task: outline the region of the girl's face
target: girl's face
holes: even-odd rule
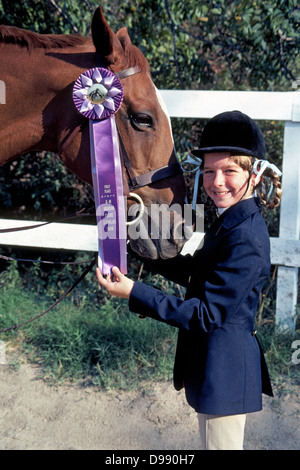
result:
[[[207,194],[218,208],[227,208],[233,205],[242,199],[246,199],[252,195],[255,175],[252,175],[250,179],[249,187],[248,187],[249,172],[240,167],[240,166],[231,160],[229,152],[219,152],[217,153],[210,153],[204,154],[203,179],[204,188]]]

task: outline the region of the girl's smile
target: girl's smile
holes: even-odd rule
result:
[[[238,202],[239,200],[247,198],[251,196],[253,191],[252,176],[249,183],[249,172],[245,170],[233,161],[229,153],[225,152],[220,152],[218,153],[210,153],[204,154],[203,181],[204,188],[207,194],[214,202],[217,207],[222,208],[227,208]]]

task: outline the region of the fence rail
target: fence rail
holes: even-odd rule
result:
[[[280,210],[280,217],[279,238],[271,238],[271,263],[278,265],[276,307],[276,322],[280,326],[294,331],[298,286],[298,269],[300,265],[300,242],[299,238],[300,230],[300,91],[289,92],[221,91],[204,91],[160,90],[171,118],[209,118],[221,112],[236,109],[249,115],[256,120],[276,120],[285,122],[284,131],[284,142],[282,172],[283,170],[282,183],[283,193]],[[55,249],[88,251],[97,252],[97,235],[95,226],[55,223],[23,232],[15,232],[7,234],[0,234],[0,245],[36,247]],[[1,219],[0,228],[29,225],[34,223],[29,222]]]

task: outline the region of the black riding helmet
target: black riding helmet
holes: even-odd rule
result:
[[[217,115],[210,119],[204,128],[200,141],[200,147],[190,152],[200,158],[207,153],[228,152],[232,155],[248,156],[251,157],[251,163],[253,167],[256,158],[265,160],[266,154],[265,141],[260,127],[248,116],[239,111],[228,111]],[[250,170],[246,189],[244,194],[241,199],[244,197],[248,190],[253,170]]]
[[[266,153],[264,137],[260,128],[250,117],[237,110],[221,113],[210,119],[204,128],[200,141],[200,147],[190,153],[200,157],[205,153],[225,152],[229,152],[233,155],[244,155],[261,159],[265,159]]]

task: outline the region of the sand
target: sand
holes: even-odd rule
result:
[[[151,383],[142,384],[139,390],[125,392],[116,390],[102,391],[94,387],[83,387],[78,384],[68,384],[52,386],[41,378],[41,368],[25,363],[16,370],[8,365],[0,364],[0,402],[1,406],[0,419],[0,449],[7,450],[198,450],[198,431],[196,414],[186,403],[183,391],[175,391],[171,382]],[[300,399],[299,390],[294,386],[282,385],[274,398],[264,397],[263,412],[248,414],[245,436],[245,450],[295,450],[300,448],[299,403]]]

